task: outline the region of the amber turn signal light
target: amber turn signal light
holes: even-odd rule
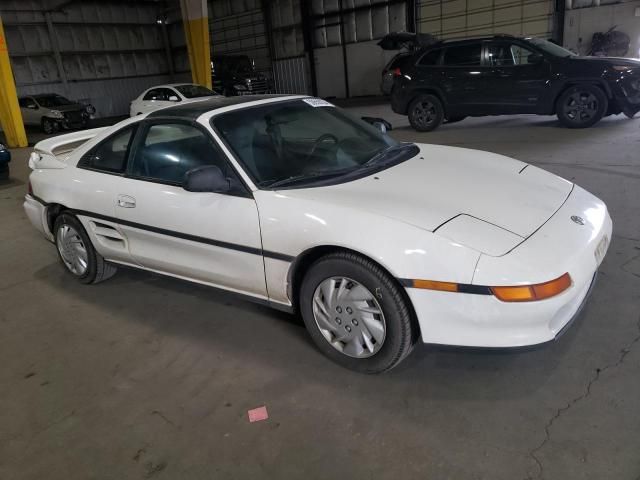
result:
[[[506,302],[520,302],[541,300],[555,296],[568,289],[571,285],[572,280],[568,272],[558,278],[545,283],[523,286],[518,286],[490,287],[492,293],[500,300]]]

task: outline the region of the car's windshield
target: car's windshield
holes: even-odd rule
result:
[[[340,109],[323,100],[312,98],[270,103],[250,108],[236,110],[213,117],[212,123],[243,164],[258,186],[265,187],[280,185],[292,181],[320,179],[330,176],[338,176],[368,167],[374,162],[385,161],[381,154],[388,151],[391,157],[402,145],[373,126],[348,114]]]
[[[559,57],[567,57],[574,56],[576,54],[552,42],[542,39],[534,37],[530,38],[526,38],[527,41],[542,50],[551,55]]]
[[[213,91],[205,87],[200,85],[190,84],[186,84],[174,87],[186,98],[195,98],[212,96],[217,95]]]
[[[61,106],[70,105],[74,103],[62,96],[58,95],[52,95],[46,96],[36,97],[38,104],[46,108],[53,108]]]

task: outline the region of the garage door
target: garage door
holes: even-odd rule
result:
[[[528,35],[548,38],[552,37],[553,17],[553,0],[418,0],[418,31],[433,34],[441,38],[455,38],[499,34]]]

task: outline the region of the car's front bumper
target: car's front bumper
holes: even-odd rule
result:
[[[608,246],[612,230],[612,222],[603,203],[579,187],[575,187],[571,195],[555,215],[528,239],[509,253],[500,257],[481,256],[473,283],[479,285],[510,285],[539,283],[556,278],[567,271],[572,277],[572,286],[560,294],[544,300],[523,302],[504,302],[493,296],[408,288],[407,292],[413,304],[420,326],[423,342],[428,343],[477,347],[492,347],[497,348],[530,346],[553,340],[562,333],[578,313],[586,300],[604,252],[598,261],[593,253],[602,241]],[[586,219],[586,225],[578,225],[570,218],[577,215]],[[526,281],[515,281],[519,276]]]

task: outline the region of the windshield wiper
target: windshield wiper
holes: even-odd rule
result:
[[[271,188],[286,186],[300,182],[303,182],[309,180],[317,180],[323,178],[327,178],[344,175],[346,173],[353,171],[353,167],[348,169],[344,169],[328,172],[312,172],[304,174],[295,175],[269,183],[270,182],[261,182],[261,186],[265,186]]]
[[[388,147],[379,152],[362,165],[362,167],[366,167],[386,161],[391,159],[395,159],[399,155],[403,153],[408,149],[417,148],[414,143],[404,143],[402,144]]]

